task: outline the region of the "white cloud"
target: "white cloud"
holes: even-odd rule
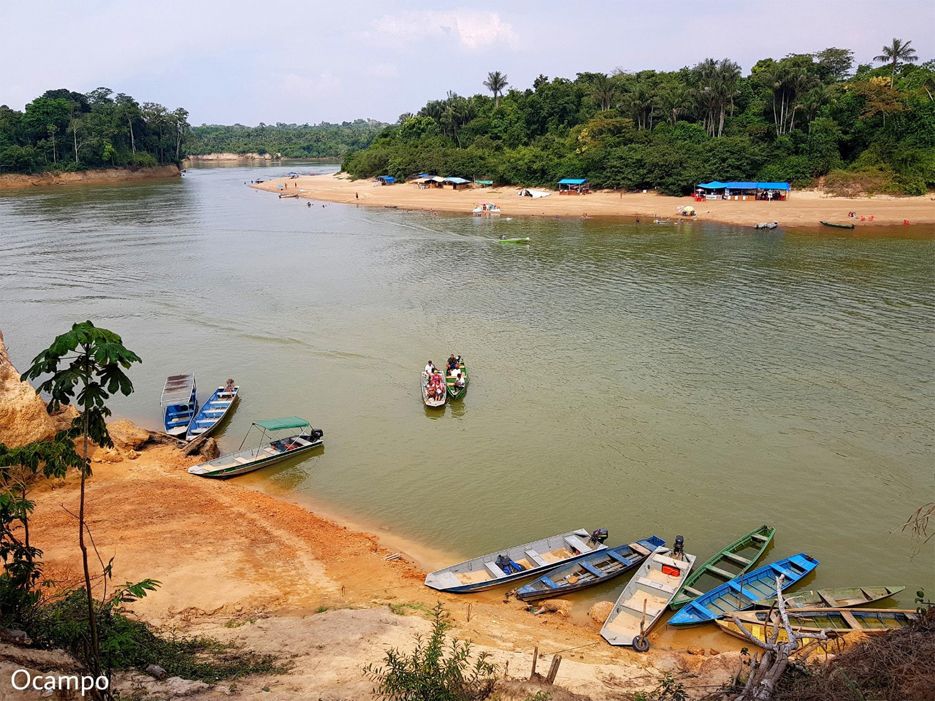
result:
[[[458,9],[447,11],[413,11],[384,16],[374,21],[374,30],[366,35],[379,45],[399,48],[410,47],[426,40],[441,39],[454,39],[459,47],[472,51],[499,45],[515,47],[519,39],[511,24],[504,22],[498,12]]]

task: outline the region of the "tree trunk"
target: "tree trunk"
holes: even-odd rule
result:
[[[130,132],[131,140],[131,146],[132,152],[135,156],[136,151],[135,150],[135,141],[131,118],[128,114],[127,120],[128,118],[128,123]]]
[[[75,160],[76,166],[78,163],[78,154],[76,134],[76,123],[73,126],[74,148],[75,156]]]

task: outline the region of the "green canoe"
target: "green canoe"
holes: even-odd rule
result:
[[[875,587],[851,587],[822,589],[815,591],[809,591],[795,592],[784,597],[788,608],[841,608],[867,605],[895,595],[905,590],[905,586],[877,586]],[[770,608],[775,605],[776,597],[754,601],[754,608]]]
[[[529,243],[530,239],[528,236],[523,238],[514,238],[498,239],[499,243],[524,244]]]
[[[463,358],[459,358],[459,368],[465,379],[465,383],[463,387],[457,388],[455,384],[456,380],[456,377],[449,374],[446,369],[446,384],[448,396],[453,400],[461,399],[465,396],[469,379],[469,378]]]
[[[854,229],[856,224],[840,224],[823,221],[819,221],[822,225],[834,228],[849,229]]]
[[[775,529],[765,525],[752,531],[725,547],[705,562],[686,579],[684,584],[670,605],[673,610],[677,610],[705,592],[693,587],[703,575],[712,575],[725,582],[733,579],[748,571],[761,558],[774,536]],[[739,554],[745,551],[749,551],[746,556]]]

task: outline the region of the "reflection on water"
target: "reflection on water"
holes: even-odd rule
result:
[[[116,411],[157,429],[159,393],[166,375],[193,371],[204,389],[234,377],[242,387],[241,402],[221,437],[222,449],[235,449],[253,420],[298,414],[325,430],[327,451],[238,479],[244,483],[314,499],[334,510],[438,549],[467,556],[569,529],[609,527],[612,542],[628,542],[654,533],[670,541],[679,533],[701,558],[764,522],[778,528],[772,559],[805,551],[822,561],[814,586],[897,584],[933,587],[932,545],[911,561],[908,537],[893,532],[919,504],[931,499],[935,405],[932,364],[935,261],[932,241],[801,236],[792,231],[757,232],[702,222],[673,226],[582,220],[470,218],[284,200],[245,187],[260,171],[232,167],[190,170],[181,182],[119,187],[71,188],[0,195],[0,324],[20,367],[70,323],[87,318],[118,331],[145,362],[133,371],[136,394],[115,402]],[[465,401],[426,411],[419,394],[419,371],[428,358],[440,364],[451,351],[465,355],[472,379]],[[291,165],[263,169],[263,177],[328,167]],[[499,235],[532,237],[529,247],[496,244]],[[616,586],[579,596],[609,596]]]

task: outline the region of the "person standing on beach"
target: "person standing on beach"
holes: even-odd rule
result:
[[[358,193],[355,192],[355,200],[359,199],[359,197]]]

